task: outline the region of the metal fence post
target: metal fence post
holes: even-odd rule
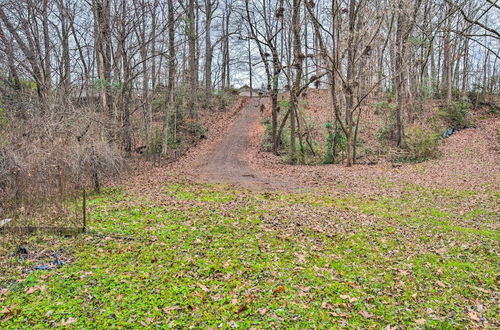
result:
[[[87,227],[86,218],[87,218],[86,213],[86,191],[87,190],[83,189],[83,201],[82,205],[83,221],[83,225],[82,232],[85,233],[86,231],[86,225]]]

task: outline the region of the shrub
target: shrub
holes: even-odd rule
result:
[[[379,141],[389,141],[394,139],[397,125],[397,120],[396,113],[397,105],[392,103],[384,102],[380,102],[375,105],[376,109],[375,113],[381,115],[381,119],[382,123],[378,131],[378,137]]]
[[[273,144],[272,137],[272,128],[271,121],[267,118],[263,120],[262,124],[263,124],[265,129],[264,134],[263,143],[263,147],[264,151],[268,152],[272,151]]]
[[[472,119],[472,114],[471,112],[472,104],[466,101],[459,101],[451,104],[439,110],[439,115],[444,122],[451,127],[458,129],[461,129],[469,127],[473,124]]]
[[[326,144],[326,151],[324,159],[324,164],[340,163],[343,159],[341,156],[344,151],[345,153],[347,138],[337,122],[335,125],[329,122],[325,125],[328,130],[328,134]]]
[[[199,140],[207,137],[207,130],[203,125],[203,124],[196,120],[190,119],[185,119],[183,123],[181,128],[186,131],[186,133],[194,139],[194,141],[198,141]]]
[[[162,128],[154,128],[152,133],[151,138],[149,149],[150,154],[159,154],[162,152],[163,138],[163,132]]]
[[[234,99],[237,94],[237,92],[235,93],[233,89],[225,89],[221,91],[220,91],[212,96],[211,99],[212,99],[210,103],[211,103],[210,107],[219,111],[226,111],[229,106],[229,105],[233,103]]]
[[[2,107],[0,103],[0,133],[1,131],[7,123],[7,118],[5,116],[5,109],[3,108]]]
[[[424,77],[424,81],[421,88],[421,92],[424,98],[431,98],[434,96],[435,92],[434,85],[435,87],[435,81],[429,79],[425,79]]]
[[[416,126],[412,126],[407,130],[406,141],[406,146],[407,156],[408,160],[421,161],[437,156],[438,148],[438,144],[440,139],[440,135],[431,130]]]

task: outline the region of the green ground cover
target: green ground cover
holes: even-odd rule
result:
[[[499,326],[497,297],[499,268],[498,245],[498,191],[484,192],[432,189],[411,185],[403,186],[396,195],[376,195],[336,194],[323,190],[288,193],[253,192],[222,185],[180,183],[164,185],[158,195],[136,196],[124,190],[110,190],[90,200],[91,217],[88,233],[75,238],[41,235],[26,237],[29,250],[64,251],[71,256],[73,262],[49,271],[27,271],[44,260],[32,260],[12,254],[12,246],[4,243],[0,289],[0,328],[42,328],[54,326],[81,328],[107,327],[210,328],[302,328],[431,327],[443,328]]]

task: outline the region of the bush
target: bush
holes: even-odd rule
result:
[[[212,96],[211,95],[212,100],[211,101],[210,108],[212,108],[218,111],[226,111],[229,106],[233,103],[234,99],[237,94],[237,91],[235,94],[234,90],[230,89],[225,89],[221,91],[220,91]]]
[[[154,155],[160,154],[162,152],[163,142],[163,132],[162,128],[155,128],[153,129],[149,148],[149,152]]]
[[[439,114],[440,118],[450,127],[458,129],[461,129],[469,127],[473,124],[472,119],[472,114],[471,112],[472,104],[466,101],[459,101],[454,103],[439,110]]]
[[[271,121],[267,118],[263,120],[262,124],[263,124],[265,129],[264,133],[263,144],[263,150],[267,152],[273,151],[272,150],[273,146],[272,135],[272,128]]]
[[[7,124],[7,118],[5,116],[5,109],[3,108],[2,107],[0,103],[0,133]]]
[[[440,135],[431,130],[422,128],[422,127],[415,126],[411,127],[407,130],[406,141],[407,160],[419,161],[423,161],[433,157],[437,156],[438,150],[438,146],[440,138]]]
[[[208,135],[207,129],[203,126],[203,124],[196,120],[190,119],[185,119],[180,128],[183,130],[195,141],[206,138]]]
[[[421,88],[421,92],[424,98],[431,98],[435,95],[435,91],[434,86],[436,85],[435,81],[431,80],[427,78],[424,78],[424,81]]]
[[[384,102],[380,102],[375,105],[376,109],[375,114],[381,115],[381,119],[382,123],[378,131],[378,141],[389,141],[394,140],[396,131],[397,124],[397,120],[396,113],[397,105],[392,103]]]
[[[345,135],[337,121],[334,126],[334,123],[329,122],[325,125],[328,130],[328,134],[326,144],[326,151],[323,163],[326,164],[340,163],[343,159],[343,153],[345,152],[347,139]]]

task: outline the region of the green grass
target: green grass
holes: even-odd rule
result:
[[[296,193],[257,193],[220,185],[178,183],[165,186],[160,200],[149,200],[117,189],[92,198],[89,232],[77,238],[31,236],[27,242],[31,249],[68,250],[74,258],[73,263],[50,271],[38,271],[22,274],[35,263],[7,254],[2,264],[11,267],[0,278],[0,325],[4,328],[43,328],[57,325],[80,328],[130,327],[317,328],[344,327],[352,328],[411,327],[447,328],[480,327],[493,328],[499,325],[495,294],[498,290],[498,234],[495,207],[498,201],[498,192],[483,193],[430,189],[408,185],[396,196],[337,195],[323,191]],[[40,288],[31,294],[29,288]],[[469,207],[462,211],[465,202]]]

